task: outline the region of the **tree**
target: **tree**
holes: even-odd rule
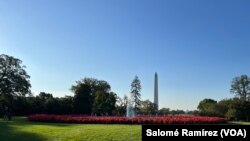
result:
[[[85,78],[81,80],[80,81],[76,81],[77,84],[72,86],[71,89],[71,91],[75,93],[74,100],[74,109],[76,113],[81,114],[90,114],[94,111],[91,110],[100,111],[98,110],[100,106],[100,104],[101,106],[106,99],[102,99],[101,95],[109,93],[111,88],[107,81],[102,80],[98,80],[94,78]]]
[[[53,95],[50,93],[40,92],[38,96],[41,100],[42,101],[44,102],[50,100],[48,99],[53,99]]]
[[[27,97],[23,97],[19,96],[20,97],[15,97],[17,98],[13,99],[13,108],[15,115],[28,115],[28,114],[31,110],[30,111],[31,105],[29,105],[28,100],[28,99]]]
[[[250,113],[250,102],[248,101],[244,101],[240,99],[236,100],[238,99],[235,99],[230,108],[235,109],[236,113],[235,111],[234,119],[239,120],[249,121]]]
[[[93,105],[93,112],[94,114],[99,116],[100,115],[111,115],[113,111],[114,109],[115,111],[116,95],[116,94],[112,92],[108,93],[102,91],[98,91],[95,96],[95,97]]]
[[[166,115],[170,114],[170,109],[168,108],[163,108],[159,110],[159,115]]]
[[[7,55],[3,54],[1,55],[0,56],[0,98],[1,96],[4,100],[4,104],[6,104],[10,106],[12,104],[12,100],[13,96],[25,96],[26,94],[30,94],[30,89],[31,85],[29,79],[31,78],[30,77],[25,70],[26,66],[22,65],[22,61],[18,59]]]
[[[225,113],[225,117],[229,120],[235,120],[235,117],[237,117],[236,111],[237,112],[235,108],[229,108],[227,112]]]
[[[106,113],[109,113],[107,114],[112,115],[113,114],[115,110],[115,106],[117,98],[117,94],[113,92],[109,92],[111,93],[108,93],[108,96],[106,101],[107,105],[106,103],[107,110]]]
[[[123,98],[121,98],[117,96],[116,98],[115,115],[122,116],[126,115],[127,104],[128,102],[128,98],[125,94]]]
[[[228,111],[231,107],[232,103],[236,100],[232,99],[224,99],[220,101],[219,100],[216,106],[216,113],[219,114],[215,116],[219,116],[224,117],[222,116],[228,117],[226,115]],[[232,111],[231,112],[232,114]]]
[[[135,108],[134,106],[135,110],[135,115],[139,109],[140,104],[140,100],[141,94],[140,95],[141,90],[141,86],[140,81],[137,75],[136,75],[131,84],[131,96],[133,99],[135,103]]]
[[[152,115],[157,113],[157,106],[155,105],[156,104],[148,100],[144,100],[146,101],[140,101],[140,106],[139,110],[140,108],[140,113],[144,115]]]
[[[201,115],[212,116],[216,115],[216,109],[217,101],[216,101],[212,99],[205,99],[203,100],[199,103],[198,108],[200,112]]]
[[[233,80],[231,84],[231,87],[230,92],[234,94],[244,101],[250,100],[250,78],[246,75],[243,75],[233,78]]]
[[[89,78],[87,77],[81,80],[76,82],[77,83],[76,88],[77,86],[77,85],[82,84],[88,85],[89,86],[91,91],[91,95],[92,95],[98,91],[100,91],[109,92],[111,88],[111,87],[108,82],[107,82],[103,80],[98,80],[94,78]],[[76,86],[72,86],[73,89]]]
[[[74,112],[78,114],[91,114],[92,102],[91,90],[90,86],[86,84],[79,83],[75,86],[72,86],[71,90],[75,93],[73,101]]]
[[[67,96],[60,98],[54,98],[52,94],[43,92],[40,93],[40,94],[35,97],[32,96],[26,97],[19,96],[14,98],[13,101],[13,112],[16,114],[14,115],[25,116],[32,114],[72,114],[73,112],[73,97],[71,96]]]
[[[182,110],[176,109],[178,110],[172,110],[171,109],[170,114],[175,115],[181,115],[186,113],[184,112],[186,111]]]
[[[60,109],[60,113],[58,114],[72,114],[73,112],[73,102],[74,98],[71,96],[66,96],[59,99],[59,101],[60,105],[59,103],[60,107],[59,105]]]
[[[59,107],[58,100],[54,98],[52,94],[50,93],[42,92],[41,91],[37,97],[36,95],[36,103],[32,103],[36,105],[33,106],[39,108],[38,111],[42,113],[51,114],[56,114],[58,111]]]

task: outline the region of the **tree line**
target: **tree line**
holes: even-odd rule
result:
[[[213,116],[218,116],[225,117],[229,120],[236,120],[236,121],[240,120],[249,121],[250,119],[250,78],[246,75],[242,75],[232,79],[230,92],[235,95],[235,98],[225,99],[218,101],[208,98],[205,99],[201,101],[200,102],[198,106],[199,113],[200,115]]]
[[[93,115],[97,116],[104,115],[108,115],[125,116],[128,102],[128,98],[125,94],[123,98],[120,98],[116,93],[111,91],[111,87],[109,83],[103,80],[99,80],[95,78],[89,78],[87,77],[76,82],[76,84],[72,85],[70,89],[74,94],[73,96],[55,97],[51,93],[41,92],[36,96],[32,95],[30,90],[31,86],[30,81],[30,77],[25,70],[26,66],[22,65],[22,60],[3,54],[0,57],[0,111],[4,111],[6,108],[11,109],[11,113],[18,115],[25,115],[42,113],[51,114],[72,114]],[[182,110],[171,110],[168,108],[157,109],[156,105],[149,100],[141,100],[141,85],[138,76],[135,76],[131,84],[131,90],[130,92],[135,104],[134,105],[135,115],[166,115],[189,114],[211,116],[217,116],[226,117],[230,120],[244,120],[249,121],[250,113],[250,78],[246,75],[242,75],[234,78],[232,82],[230,92],[235,94],[235,98],[228,99],[224,99],[218,102],[208,98],[201,101],[197,108],[198,110],[186,112]]]
[[[4,111],[6,107],[12,110],[10,111],[16,115],[26,115],[39,113],[54,114],[69,114],[98,115],[125,115],[128,101],[127,95],[123,98],[119,98],[117,94],[111,91],[111,87],[109,83],[103,80],[99,80],[94,78],[85,78],[76,82],[76,84],[71,86],[70,90],[74,93],[74,96],[67,96],[59,98],[53,96],[51,93],[41,92],[36,96],[32,95],[30,90],[31,86],[30,81],[30,77],[25,70],[26,67],[23,65],[21,60],[9,55],[2,54],[0,57],[0,110]],[[131,94],[133,98],[135,103],[134,107],[137,114],[143,113],[143,114],[155,112],[154,108],[154,104],[148,100],[146,101],[141,101],[140,97],[141,85],[138,76],[135,76],[131,84]]]

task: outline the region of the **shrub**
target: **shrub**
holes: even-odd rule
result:
[[[223,118],[215,117],[195,116],[170,116],[150,117],[137,117],[131,118],[123,117],[107,116],[103,116],[99,117],[93,116],[72,115],[57,115],[39,114],[36,114],[28,116],[28,120],[32,121],[45,122],[50,122],[71,123],[75,123],[96,124],[216,124],[227,123],[227,120]]]

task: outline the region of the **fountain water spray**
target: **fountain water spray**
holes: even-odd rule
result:
[[[133,94],[129,94],[128,97],[127,107],[126,112],[126,116],[130,118],[135,116],[134,108],[135,106],[135,101],[133,96],[131,95]]]

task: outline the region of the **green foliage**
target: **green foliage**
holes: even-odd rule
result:
[[[199,103],[198,108],[200,112],[201,115],[212,116],[216,115],[216,109],[215,111],[216,107],[217,101],[216,101],[212,99],[205,99],[203,100]]]
[[[86,114],[105,115],[112,115],[112,114],[115,109],[116,98],[116,94],[110,91],[111,88],[107,81],[102,80],[98,80],[93,78],[85,78],[80,81],[75,82],[78,84],[72,86],[71,89],[75,94],[74,99],[74,107],[75,113],[80,114]]]
[[[41,92],[38,96],[34,97],[25,97],[19,96],[14,98],[13,103],[13,113],[16,115],[26,115],[43,113],[52,114],[72,114],[73,112],[73,97],[69,96],[67,96],[60,98],[55,98],[49,93]]]
[[[126,95],[122,98],[121,98],[116,95],[116,103],[115,108],[114,115],[122,116],[126,115],[126,110],[128,101],[128,97]]]
[[[66,97],[58,98],[60,104],[58,105],[60,105],[59,108],[59,113],[62,114],[72,114],[73,112],[73,97],[71,96],[64,96]]]
[[[7,55],[3,54],[1,55],[0,56],[0,96],[3,103],[2,104],[11,106],[13,96],[23,96],[30,93],[30,89],[31,85],[29,79],[30,77],[25,70],[25,66],[22,65],[22,61],[18,59]]]
[[[78,85],[72,89],[75,89],[73,90],[75,94],[73,104],[74,108],[74,112],[77,114],[91,114],[92,102],[92,98],[90,86],[86,84],[78,83]]]
[[[217,112],[214,112],[218,115],[216,116],[221,116],[221,117],[225,116],[228,111],[232,104],[235,99],[224,99],[220,101],[217,103],[217,104],[215,109],[213,109]]]
[[[137,75],[136,75],[131,84],[131,93],[135,103],[135,114],[139,109],[140,104],[141,92],[140,94],[141,90],[141,83]]]
[[[168,108],[163,108],[161,109],[160,109],[158,113],[160,114],[158,115],[166,115],[170,114],[170,109]]]
[[[12,96],[13,114],[16,115],[20,115],[41,114],[43,113],[48,114],[84,114],[88,115],[92,114],[103,115],[111,115],[116,114],[116,108],[115,106],[117,98],[116,94],[110,91],[110,86],[107,82],[102,80],[100,81],[96,79],[90,78],[86,78],[81,81],[78,81],[76,85],[72,86],[71,90],[75,93],[74,97],[70,96],[67,96],[59,98],[53,97],[53,95],[49,93],[43,92],[36,96],[35,97],[30,95],[29,97],[17,96]],[[5,100],[6,101],[2,95],[0,95],[0,102]],[[2,107],[0,104],[0,117],[2,114]],[[124,112],[120,114],[124,114]]]
[[[249,121],[250,113],[250,103],[249,101],[245,101],[239,100],[237,102],[236,100],[233,104],[231,108],[232,108],[236,109],[236,113],[235,118],[236,120],[240,120]]]
[[[115,125],[93,124],[74,124],[52,123],[30,122],[23,118],[18,117],[13,119],[11,122],[7,122],[0,120],[0,140],[3,141],[137,141],[141,140],[141,125]]]
[[[178,110],[171,110],[170,113],[172,115],[180,115],[185,114],[185,111],[177,109]]]
[[[93,113],[97,115],[112,115],[113,111],[114,109],[115,111],[116,95],[116,94],[112,92],[108,93],[103,92],[99,91],[97,93],[96,91],[93,107]]]
[[[246,75],[240,75],[242,76],[235,77],[232,82],[231,85],[231,90],[230,88],[231,93],[235,94],[237,96],[244,101],[249,101],[250,99],[250,78]]]
[[[236,120],[236,121],[240,120],[249,121],[250,115],[250,102],[248,101],[244,101],[241,99],[235,98],[233,99],[224,100],[224,101],[226,104],[225,103],[224,107],[226,110],[226,112],[224,114],[225,117],[230,120]]]
[[[108,84],[109,83],[103,80],[98,80],[94,78],[89,78],[87,77],[79,81],[76,81],[77,84],[72,86],[71,89],[74,93],[81,87],[82,87],[82,84],[84,84],[90,87],[91,96],[92,95],[93,95],[98,91],[100,91],[109,92],[111,88],[112,87]]]
[[[20,97],[16,97],[14,100],[13,105],[14,114],[17,115],[27,115],[32,113],[31,109],[33,105],[34,106],[35,106],[35,102],[34,104],[30,103],[33,99],[29,99],[28,97],[24,97],[18,96]]]
[[[237,112],[236,109],[232,108],[229,108],[225,115],[225,117],[229,120],[235,120],[236,115],[237,117],[236,112]]]
[[[216,101],[209,99],[205,99],[201,101],[198,107],[200,116],[201,115],[212,116],[218,116],[225,117],[229,120],[236,120],[236,121],[240,120],[249,121],[250,115],[250,101],[245,101],[241,99],[237,98],[232,98],[234,99],[226,99],[222,100],[217,103]]]
[[[157,113],[157,106],[155,104],[148,100],[144,100],[146,101],[140,101],[140,105],[139,108],[140,114],[145,115],[153,115]]]

